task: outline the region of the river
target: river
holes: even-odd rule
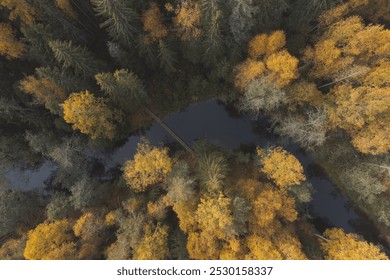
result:
[[[353,232],[362,235],[369,241],[379,243],[378,234],[371,222],[352,205],[337,189],[327,177],[314,163],[312,158],[295,144],[287,143],[269,131],[268,123],[265,119],[254,121],[248,116],[240,115],[217,100],[210,100],[189,105],[183,112],[173,113],[164,119],[165,123],[179,135],[187,144],[191,145],[195,139],[206,138],[212,143],[226,149],[235,149],[245,146],[260,146],[265,147],[275,145],[280,145],[295,155],[301,162],[308,178],[315,190],[312,201],[307,205],[308,213],[317,229],[321,232],[326,228],[331,227],[343,228],[345,232],[349,233]],[[6,173],[6,177],[10,180],[13,188],[25,190],[38,189],[45,186],[45,182],[56,169],[55,164],[47,160],[41,166],[34,170],[13,170]],[[133,156],[141,136],[135,135],[128,138],[125,144],[113,150],[104,163],[106,171],[122,164]],[[172,142],[171,136],[161,127],[157,124],[153,124],[142,134],[153,144],[158,144],[162,142]],[[384,247],[388,254],[389,248]]]

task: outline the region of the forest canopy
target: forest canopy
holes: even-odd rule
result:
[[[386,259],[390,242],[390,8],[387,0],[130,0],[0,0],[0,221],[0,259],[313,259]],[[275,143],[242,145],[239,149],[224,149],[203,138],[188,144],[164,122],[164,118],[196,102],[217,99],[234,117],[247,119],[257,133],[272,133]],[[351,202],[365,215],[381,238],[373,240],[330,224],[321,227],[311,215],[309,204],[317,187],[309,181],[315,172],[324,173]],[[37,170],[46,163],[53,166],[48,179],[35,190],[13,188],[8,175],[17,170]],[[103,162],[118,148],[127,144],[131,136],[138,136],[131,152],[121,150],[122,164],[107,167]],[[153,125],[160,125],[174,141],[161,143],[141,137]],[[317,167],[310,167],[299,157],[299,153],[309,155]]]

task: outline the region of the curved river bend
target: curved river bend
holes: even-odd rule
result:
[[[306,154],[295,144],[287,144],[270,132],[265,120],[255,122],[245,115],[239,116],[220,102],[216,100],[194,103],[181,112],[174,113],[165,118],[164,122],[172,129],[186,142],[191,146],[194,140],[205,137],[212,143],[226,149],[236,149],[242,146],[265,146],[280,145],[295,155],[301,162],[308,178],[315,190],[312,201],[308,205],[308,210],[318,230],[322,232],[327,227],[341,227],[348,233],[352,232],[363,235],[369,241],[379,243],[378,234],[370,221],[363,215],[341,194],[327,177],[319,169],[314,163],[312,158]],[[45,187],[45,181],[56,168],[50,161],[46,161],[42,166],[34,170],[12,170],[5,175],[11,182],[14,188],[26,190]],[[114,150],[104,164],[107,170],[122,164],[134,155],[141,136],[136,135],[128,138],[127,142]],[[173,140],[162,127],[155,123],[145,131],[144,136],[153,144],[158,144],[162,142],[172,142]],[[388,254],[390,248],[385,248]]]

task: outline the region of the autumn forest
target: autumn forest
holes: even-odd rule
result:
[[[82,260],[99,259],[122,260],[308,260],[389,260],[390,253],[390,2],[385,0],[32,0],[0,0],[0,260]],[[230,119],[229,124],[245,122],[260,139],[267,133],[268,141],[241,142],[239,146],[228,145],[230,138],[241,138],[232,127],[225,128],[232,133],[218,141],[203,131],[188,140],[182,131],[195,129],[191,123],[195,122],[208,131],[222,129],[228,122],[207,128],[218,112],[199,113],[189,122],[180,114],[195,104],[209,104],[210,100],[217,103]],[[337,209],[331,200],[320,200],[322,185],[312,178],[318,171],[335,188],[330,195],[336,193],[347,202]],[[365,223],[348,220],[344,224],[317,215],[315,205],[340,216],[351,211]],[[156,126],[165,134],[161,139],[147,131]],[[174,126],[165,121],[170,115],[181,121],[182,126]],[[108,164],[110,157],[120,154],[121,160]]]

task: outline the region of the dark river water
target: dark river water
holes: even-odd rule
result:
[[[313,162],[312,158],[303,152],[297,145],[286,143],[270,132],[266,120],[254,121],[247,116],[239,116],[217,100],[212,100],[193,104],[181,112],[174,113],[165,118],[164,122],[172,129],[185,141],[190,145],[198,138],[207,138],[210,142],[226,149],[235,149],[245,146],[260,146],[265,147],[275,145],[280,145],[295,155],[303,165],[308,179],[314,188],[313,200],[308,205],[308,214],[320,232],[329,227],[336,227],[343,228],[346,233],[354,232],[363,235],[368,241],[379,243],[378,233],[368,219],[363,215],[342,195]],[[44,182],[56,168],[54,163],[47,161],[41,166],[33,170],[13,170],[6,173],[6,177],[11,181],[13,188],[27,190],[44,187]],[[106,170],[122,164],[134,155],[140,136],[130,136],[127,142],[113,151],[104,163]],[[173,142],[171,137],[159,124],[154,124],[142,134],[153,144],[158,144],[162,142]],[[385,248],[388,254],[389,249]]]

